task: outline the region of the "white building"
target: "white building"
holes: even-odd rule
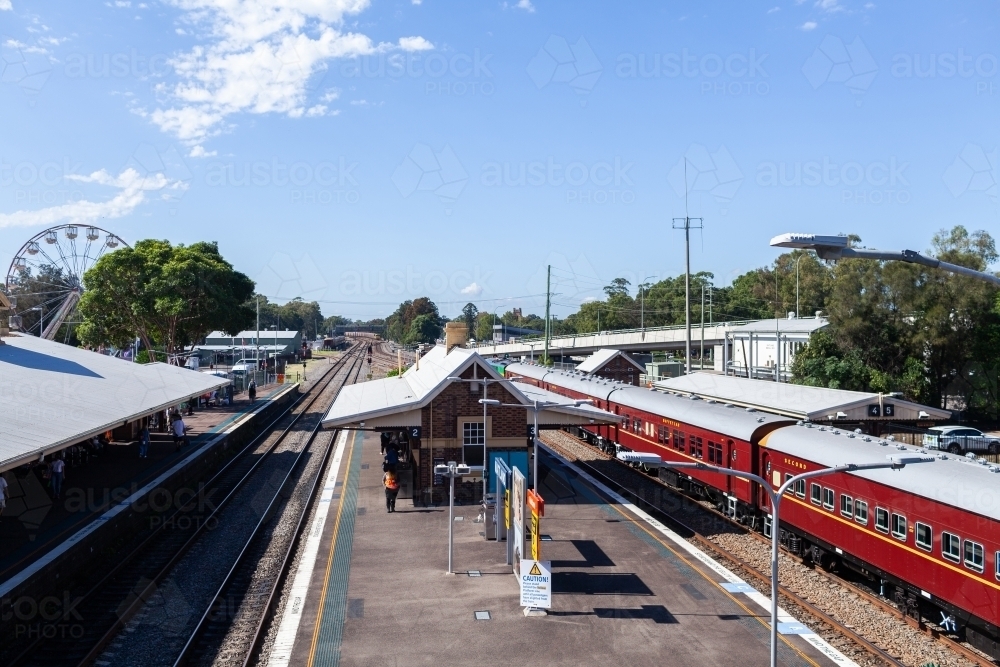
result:
[[[829,321],[819,315],[809,318],[796,318],[792,312],[787,319],[762,320],[737,327],[726,333],[726,343],[715,350],[716,371],[731,375],[787,382],[791,380],[791,367],[796,353],[807,344],[812,333],[828,326]]]

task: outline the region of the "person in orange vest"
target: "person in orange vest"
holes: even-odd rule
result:
[[[382,482],[385,488],[387,513],[395,512],[395,505],[400,486],[399,481],[394,471],[389,471],[384,474]]]

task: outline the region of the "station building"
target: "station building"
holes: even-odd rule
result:
[[[449,349],[439,344],[399,376],[344,386],[323,421],[323,427],[381,431],[392,435],[403,451],[399,473],[401,484],[400,498],[412,498],[414,505],[430,505],[448,501],[448,482],[432,474],[434,466],[452,461],[483,467],[456,485],[456,498],[461,502],[478,502],[482,497],[484,472],[488,482],[498,457],[530,476],[531,433],[534,417],[531,407],[537,403],[566,404],[567,398],[526,384],[504,379],[490,363],[476,352],[457,346]],[[565,407],[539,407],[539,429],[618,421],[614,415],[585,404]],[[503,405],[485,407],[478,402],[483,398],[499,400]]]
[[[727,331],[724,345],[714,346],[715,371],[749,378],[776,379],[780,382],[791,382],[791,367],[797,352],[807,344],[811,334],[830,325],[828,320],[817,313],[815,317],[798,318],[790,312],[787,318],[769,319],[747,323]]]
[[[204,344],[194,346],[194,350],[200,353],[202,364],[214,363],[216,358],[235,361],[242,359],[255,359],[259,349],[262,360],[274,356],[279,358],[290,359],[301,353],[302,343],[302,335],[301,331],[281,330],[277,331],[264,329],[259,332],[255,330],[242,331],[232,337],[221,331],[214,331],[207,335]]]
[[[646,374],[646,368],[631,357],[628,353],[621,350],[602,348],[590,356],[576,367],[577,371],[615,381],[638,386],[640,385],[640,375]]]

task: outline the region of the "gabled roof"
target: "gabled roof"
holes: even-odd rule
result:
[[[810,333],[829,326],[829,321],[822,317],[812,317],[810,318],[790,318],[768,319],[751,322],[744,325],[733,327],[732,334],[750,333],[773,334],[776,329],[781,333]]]
[[[3,337],[0,348],[0,401],[3,407],[3,418],[0,422],[0,470],[10,469],[146,415],[152,414],[190,398],[229,384],[229,380],[181,367],[159,363],[139,364],[32,336]]]
[[[620,350],[609,348],[601,348],[590,356],[575,369],[585,373],[593,373],[602,368],[608,363],[618,356],[623,357],[632,365],[641,372],[645,372],[645,368],[635,361],[626,353]]]
[[[323,421],[324,428],[356,425],[365,420],[369,426],[403,426],[420,424],[419,410],[428,404],[453,381],[447,378],[460,376],[473,365],[478,366],[477,377],[499,380],[503,379],[487,360],[474,351],[457,347],[446,353],[444,346],[436,346],[400,376],[365,382],[343,387]],[[555,411],[575,417],[565,423],[575,423],[583,418],[616,421],[615,416],[588,406]],[[510,392],[519,403],[528,404],[537,398],[526,395],[526,387],[517,383],[505,383]],[[545,392],[546,396],[536,400],[555,400],[565,402],[564,398]],[[535,388],[529,386],[530,390],[541,396]]]

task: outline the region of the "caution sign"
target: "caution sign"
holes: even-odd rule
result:
[[[543,561],[522,559],[520,565],[520,576],[521,606],[546,609],[551,609],[552,590],[551,561]]]

